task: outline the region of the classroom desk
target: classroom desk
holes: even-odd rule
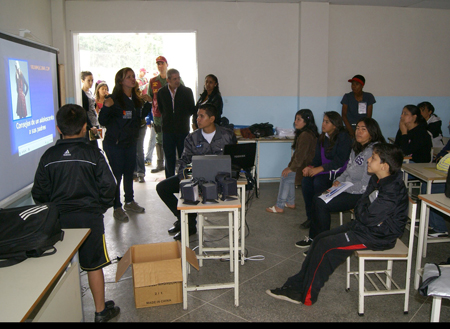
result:
[[[259,189],[260,181],[268,180],[279,179],[281,172],[274,177],[270,177],[260,178],[260,143],[288,143],[292,144],[294,140],[294,137],[287,138],[287,137],[280,138],[273,136],[269,137],[259,138],[250,139],[246,138],[239,138],[237,143],[249,143],[253,142],[256,143],[255,169],[256,185],[257,189]],[[287,163],[288,163],[290,159],[286,159]]]
[[[437,183],[445,183],[447,174],[443,172],[436,169],[436,163],[403,163],[402,168],[404,172],[404,179],[406,186],[408,181],[408,174],[413,175],[427,184],[427,189],[426,194],[431,194],[432,184]],[[423,251],[423,257],[426,257],[428,243],[435,243],[442,242],[441,238],[428,239],[427,234],[424,238]],[[429,211],[426,212],[426,217],[424,221],[428,228],[429,215]]]
[[[431,187],[433,183],[445,183],[447,174],[443,172],[436,169],[436,163],[403,163],[402,168],[405,174],[404,175],[405,184],[407,184],[408,178],[408,173],[427,183],[427,194],[431,194]]]
[[[415,289],[418,289],[419,285],[420,277],[419,271],[421,270],[422,266],[422,259],[424,256],[424,247],[427,242],[426,238],[428,233],[427,230],[427,214],[430,207],[435,209],[445,214],[450,215],[450,198],[447,198],[444,193],[438,193],[436,194],[422,194],[418,196],[421,201],[421,205],[419,227],[418,240],[416,262],[414,284]],[[450,238],[438,238],[433,240],[433,242],[450,242]]]
[[[200,202],[196,205],[184,204],[182,199],[179,198],[177,208],[181,213],[181,238],[182,246],[181,250],[182,268],[182,273],[183,281],[182,285],[183,297],[183,309],[187,310],[187,292],[192,291],[218,289],[233,288],[234,290],[234,303],[236,307],[239,306],[239,233],[239,210],[241,206],[240,200],[226,201],[218,200],[218,203],[212,204],[204,204]],[[229,283],[222,283],[188,286],[187,282],[188,272],[188,266],[186,258],[186,247],[189,247],[188,220],[188,213],[195,213],[199,214],[208,213],[213,213],[216,212],[225,212],[229,213],[229,218],[233,226],[231,230],[232,236],[229,237],[233,252],[230,255],[230,262],[234,262],[230,264],[230,268],[234,273],[234,281]],[[199,231],[203,228],[199,227]]]
[[[30,258],[18,264],[0,269],[0,303],[1,307],[0,316],[0,322],[42,321],[47,322],[79,322],[84,320],[83,315],[80,280],[79,275],[78,250],[89,234],[90,229],[64,229],[64,239],[54,244],[57,250],[55,254],[38,258]]]

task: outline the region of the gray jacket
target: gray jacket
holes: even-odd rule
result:
[[[178,173],[179,178],[183,179],[183,172],[187,165],[191,163],[193,155],[223,155],[225,145],[230,144],[236,144],[237,140],[233,130],[216,125],[216,130],[213,138],[210,143],[203,137],[202,130],[198,129],[188,135],[185,139],[183,152],[178,162],[179,166]]]
[[[352,194],[363,194],[367,187],[371,176],[367,172],[367,160],[371,157],[374,143],[370,143],[364,150],[356,156],[354,150],[351,151],[348,164],[346,170],[335,180],[341,182],[349,182],[353,183],[353,186],[349,187],[345,192]]]

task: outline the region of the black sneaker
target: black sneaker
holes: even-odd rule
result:
[[[268,295],[278,299],[287,301],[296,304],[301,304],[301,294],[294,292],[290,287],[282,286],[284,287],[274,289],[272,290],[265,290]]]
[[[428,237],[431,238],[435,238],[448,237],[448,232],[438,232],[433,229],[434,228],[429,228],[428,231]]]
[[[297,242],[295,244],[296,247],[301,248],[305,248],[309,247],[312,243],[313,240],[311,239],[307,236],[305,236],[305,239]]]
[[[95,322],[106,322],[110,320],[116,316],[120,313],[120,308],[117,306],[115,306],[113,301],[109,301],[105,303],[105,309],[101,312],[95,312]]]

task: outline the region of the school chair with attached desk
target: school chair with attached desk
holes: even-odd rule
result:
[[[408,244],[407,246],[398,238],[394,248],[388,250],[380,251],[365,250],[355,251],[354,255],[358,258],[359,262],[358,270],[354,271],[350,271],[350,261],[351,257],[347,258],[347,287],[346,291],[350,291],[350,278],[353,274],[358,280],[359,301],[358,302],[358,315],[364,315],[364,298],[370,296],[374,296],[398,294],[405,294],[404,305],[404,313],[408,314],[411,270],[412,257],[414,237],[414,230],[410,230]],[[404,288],[401,288],[393,279],[393,261],[406,261],[405,282]],[[366,269],[366,261],[387,261],[386,268],[378,270],[372,270]],[[408,216],[412,224],[416,221],[417,206],[416,202],[409,198],[409,205]],[[366,278],[375,290],[369,290],[366,286]],[[376,284],[377,278],[384,287],[380,289]]]

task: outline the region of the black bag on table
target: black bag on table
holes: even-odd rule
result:
[[[268,123],[256,123],[250,126],[249,128],[251,132],[252,133],[257,137],[266,137],[274,135],[273,126],[273,125],[267,122]]]
[[[56,249],[54,246],[58,241],[62,241],[64,236],[64,231],[62,231],[59,219],[59,212],[55,205],[51,203],[46,204],[25,206],[10,208],[0,209],[0,268],[10,266],[21,262],[30,257],[38,257],[50,255],[56,253]]]

